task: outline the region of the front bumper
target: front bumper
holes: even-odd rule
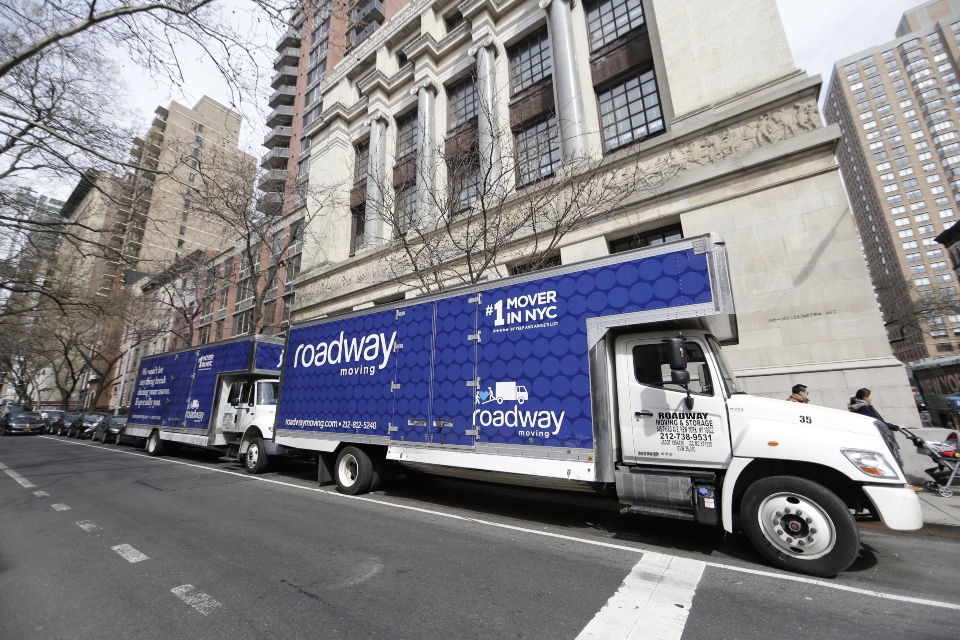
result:
[[[892,530],[899,530],[908,531],[922,529],[923,523],[920,501],[918,495],[913,490],[900,486],[881,486],[874,485],[863,487],[864,492],[873,504],[875,514],[879,516],[884,526]]]
[[[41,434],[44,430],[44,426],[30,426],[28,427],[11,425],[7,427],[8,433]]]

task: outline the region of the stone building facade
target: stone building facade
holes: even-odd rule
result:
[[[462,221],[477,211],[476,177],[459,175],[453,189],[449,154],[463,148],[462,132],[471,129],[474,148],[501,150],[481,157],[475,172],[483,176],[500,157],[511,158],[517,170],[509,188],[519,195],[571,179],[572,167],[627,177],[638,170],[660,176],[655,185],[637,190],[568,231],[558,244],[557,262],[568,264],[620,250],[708,232],[720,233],[728,245],[741,341],[727,352],[748,392],[784,399],[795,382],[810,386],[812,402],[841,409],[857,387],[872,387],[889,419],[911,425],[919,422],[903,366],[891,353],[834,156],[841,129],[823,124],[816,103],[822,81],[795,69],[774,1],[562,0],[471,0],[463,3],[414,0],[332,66],[320,86],[323,98],[321,115],[304,127],[311,183],[342,189],[340,204],[319,210],[309,223],[317,241],[305,243],[292,320],[297,322],[418,295],[422,292],[385,275],[384,266],[400,260],[397,225],[370,211],[403,211],[408,224],[428,235],[437,212],[429,197],[446,189],[463,198]],[[521,256],[532,239],[519,233],[511,255]],[[518,265],[498,264],[489,277],[511,273]]]

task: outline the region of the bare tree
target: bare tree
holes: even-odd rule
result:
[[[60,183],[82,177],[91,168],[113,175],[144,168],[127,154],[140,115],[130,112],[118,82],[119,70],[116,59],[131,64],[162,83],[177,87],[183,84],[184,44],[198,46],[216,65],[230,90],[232,106],[246,103],[258,109],[259,74],[256,59],[268,48],[257,25],[285,28],[284,11],[295,5],[293,0],[248,0],[241,6],[221,0],[0,0],[0,228],[15,236],[51,234],[106,254],[113,248],[90,237],[81,223],[43,220],[25,215],[16,194],[26,184]],[[53,293],[31,281],[19,280],[16,273],[0,272],[0,290],[31,293],[52,298]],[[119,202],[131,193],[106,193]],[[237,18],[246,9],[250,15],[245,21]]]
[[[197,253],[152,278],[148,287],[163,291],[157,300],[174,312],[174,332],[184,345],[192,344],[198,321],[212,312],[216,290],[236,286],[241,333],[272,333],[276,328],[273,317],[263,317],[279,294],[281,276],[288,283],[299,272],[300,252],[314,216],[322,209],[332,206],[339,198],[339,188],[313,186],[305,179],[298,180],[281,172],[261,168],[253,157],[225,149],[209,149],[204,152],[191,170],[193,181],[179,186],[191,188],[191,214],[199,223],[215,230],[226,242],[220,254]],[[193,159],[188,150],[184,150],[184,162]],[[322,233],[322,229],[312,229],[310,233]]]
[[[919,285],[905,280],[901,274],[895,273],[874,280],[874,287],[880,299],[884,302],[883,313],[885,326],[893,335],[891,342],[908,342],[912,340],[919,344],[924,342],[927,337],[947,341],[944,316],[960,316],[960,296],[955,283],[934,286],[928,285]]]

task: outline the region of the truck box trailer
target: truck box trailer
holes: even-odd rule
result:
[[[833,575],[851,565],[860,548],[853,512],[868,512],[892,529],[916,529],[922,525],[919,503],[874,422],[860,415],[819,407],[749,396],[741,392],[720,345],[738,342],[737,322],[724,242],[710,234],[292,326],[288,332],[274,439],[277,445],[320,452],[319,479],[348,494],[367,492],[381,483],[387,464],[418,472],[602,493],[620,501],[627,512],[673,517],[732,530],[741,526],[760,551],[778,566],[815,575]]]
[[[215,448],[238,453],[247,470],[254,473],[264,470],[268,456],[285,453],[272,441],[273,427],[278,398],[279,372],[283,347],[282,340],[260,336],[248,336],[146,357],[141,361],[125,435],[146,439],[146,450],[151,455],[162,455],[165,441],[198,447]]]

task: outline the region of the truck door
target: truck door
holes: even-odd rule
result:
[[[237,381],[232,384],[228,400],[231,410],[225,411],[222,428],[224,432],[243,432],[251,423],[253,417],[255,405],[255,381]]]
[[[617,374],[619,391],[621,436],[624,461],[629,462],[708,466],[719,466],[728,461],[731,454],[725,400],[719,375],[708,349],[700,338],[686,338],[686,347],[690,378],[689,389],[694,405],[688,410],[685,403],[687,393],[682,387],[672,384],[667,350],[660,337],[640,339],[625,337],[617,341]]]
[[[477,387],[467,384],[476,380],[477,337],[477,298],[464,295],[435,302],[434,359],[434,372],[431,388],[431,407],[429,427],[433,444],[474,447],[476,442],[475,431],[471,423]]]

